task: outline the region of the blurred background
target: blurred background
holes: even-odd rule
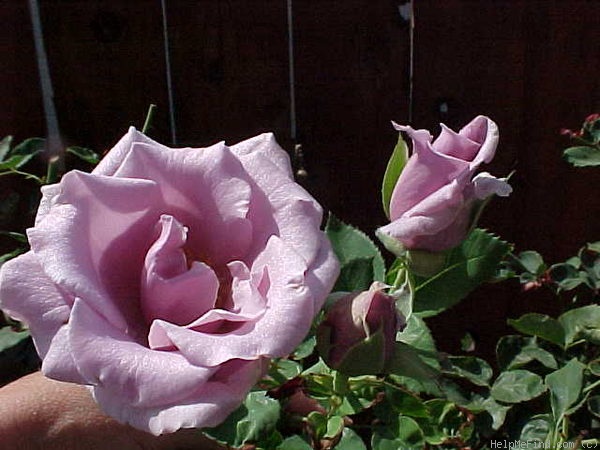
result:
[[[578,129],[586,116],[600,110],[600,1],[515,0],[511,1],[421,0],[410,3],[382,0],[195,0],[2,0],[0,8],[0,96],[0,136],[13,135],[16,141],[58,130],[62,144],[87,146],[101,154],[112,146],[131,124],[141,130],[149,103],[158,105],[149,136],[172,146],[203,146],[222,140],[232,143],[265,131],[273,131],[303,176],[298,179],[329,211],[373,236],[374,229],[386,222],[379,200],[380,181],[397,137],[390,120],[438,132],[440,121],[457,129],[479,114],[486,114],[499,124],[501,140],[495,161],[484,169],[500,177],[517,170],[511,182],[515,190],[510,198],[493,200],[479,223],[514,244],[516,251],[536,249],[551,263],[566,260],[586,242],[600,239],[600,172],[591,168],[575,169],[560,157],[569,140],[560,134],[561,128]],[[532,309],[553,311],[553,296],[541,291],[523,294],[517,282],[482,287],[463,303],[429,322],[440,340],[442,350],[455,351],[467,331],[477,340],[476,352],[489,358],[499,334],[508,332],[506,321]],[[22,188],[23,179],[11,176],[0,179],[0,201]],[[32,218],[22,215],[3,227],[30,227]],[[48,71],[39,82],[40,43],[45,51]],[[33,19],[31,5],[38,11],[39,29]]]

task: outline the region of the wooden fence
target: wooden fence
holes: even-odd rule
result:
[[[307,176],[302,182],[330,211],[368,232],[385,222],[379,203],[379,184],[396,136],[388,121],[411,122],[415,127],[437,129],[440,120],[456,128],[478,114],[490,115],[501,127],[501,144],[490,172],[501,176],[516,168],[511,198],[493,201],[481,223],[515,244],[517,249],[537,249],[553,262],[571,256],[584,242],[600,239],[600,170],[572,168],[561,160],[561,151],[569,142],[558,133],[562,127],[577,128],[587,114],[600,110],[600,1],[525,1],[415,0],[413,36],[402,2],[375,0],[196,0],[127,0],[39,0],[43,40],[48,59],[58,123],[64,143],[90,146],[98,150],[109,148],[131,124],[141,127],[149,103],[159,105],[152,136],[160,141],[180,145],[203,145],[224,139],[231,143],[270,129],[291,153],[295,143],[302,143]],[[44,135],[46,128],[28,1],[5,0],[1,7],[0,132],[21,138]],[[516,297],[517,286],[483,289],[462,305],[434,321],[444,332],[450,347],[469,329],[491,348],[496,334],[504,329],[504,320],[539,306],[546,296]],[[290,16],[293,24],[294,110],[290,100]],[[169,69],[165,57],[165,36],[168,40]],[[169,126],[172,112],[176,130]]]

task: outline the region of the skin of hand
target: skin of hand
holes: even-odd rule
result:
[[[175,433],[156,437],[147,433],[119,423],[103,414],[87,389],[83,386],[51,380],[36,372],[13,382],[0,389],[0,447],[15,450],[115,450],[222,450],[226,448],[217,444],[203,435],[197,430],[181,430]]]

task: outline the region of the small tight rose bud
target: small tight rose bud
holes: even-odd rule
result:
[[[393,356],[396,333],[405,326],[404,317],[396,310],[394,298],[383,291],[387,287],[382,283],[374,282],[368,291],[354,292],[342,297],[327,311],[326,316],[317,331],[317,347],[324,360],[330,367],[352,376],[384,373]]]

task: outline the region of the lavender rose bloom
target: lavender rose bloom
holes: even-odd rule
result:
[[[439,137],[432,142],[432,137],[428,130],[415,130],[409,126],[393,125],[397,130],[406,132],[413,140],[413,152],[394,187],[390,203],[390,224],[378,229],[378,234],[387,247],[394,247],[393,242],[400,242],[405,249],[415,249],[436,252],[451,248],[461,243],[472,223],[472,211],[477,202],[495,194],[507,197],[513,189],[503,180],[498,179],[485,172],[474,175],[480,165],[493,159],[498,142],[499,135],[496,123],[484,116],[478,116],[457,133],[442,124],[442,131]]]
[[[75,171],[65,174],[60,183],[42,188],[43,196],[34,227],[27,230],[32,250],[3,265],[0,275],[0,299],[3,310],[29,325],[46,376],[60,380],[89,385],[97,402],[108,415],[156,435],[186,427],[208,427],[217,425],[242,402],[249,390],[264,373],[270,358],[288,355],[302,340],[338,275],[338,263],[320,227],[322,212],[317,202],[293,180],[288,157],[270,134],[260,135],[230,147],[220,143],[207,148],[170,149],[155,142],[131,128],[91,174]]]

